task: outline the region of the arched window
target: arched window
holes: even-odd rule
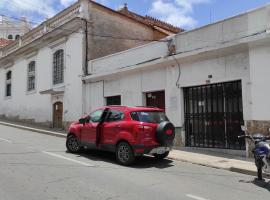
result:
[[[53,54],[53,83],[54,85],[58,84],[63,83],[64,79],[64,50],[61,49],[57,51]]]
[[[6,97],[10,97],[11,95],[11,86],[12,72],[10,71],[9,70],[6,74]]]
[[[15,38],[16,40],[20,38],[20,35],[16,35]]]
[[[30,91],[34,90],[35,88],[35,61],[31,61],[28,65],[28,70],[27,75],[28,79],[27,84],[27,90]]]
[[[11,40],[13,39],[13,36],[12,35],[8,35],[8,39]]]

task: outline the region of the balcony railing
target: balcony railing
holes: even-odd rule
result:
[[[81,4],[78,2],[68,8],[64,10],[55,16],[45,22],[44,22],[38,26],[27,33],[19,39],[6,46],[1,49],[2,53],[0,57],[3,57],[15,51],[21,47],[26,45],[41,37],[45,34],[49,32],[75,18],[79,16]]]

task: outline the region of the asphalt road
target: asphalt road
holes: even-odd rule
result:
[[[268,179],[266,182],[257,181],[254,177],[217,169],[210,168],[171,160],[158,161],[151,157],[145,157],[138,159],[136,164],[131,167],[124,167],[116,164],[113,154],[103,152],[91,151],[86,152],[82,155],[75,155],[66,153],[65,143],[65,139],[17,129],[0,125],[0,200],[54,200],[58,199],[69,200],[76,200],[87,199],[96,200],[100,199],[105,200],[123,199],[124,200],[141,200],[145,199],[150,200],[218,200],[249,200],[261,200],[269,199],[270,195],[270,183]]]

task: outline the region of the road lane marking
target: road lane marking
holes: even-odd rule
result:
[[[91,164],[80,161],[66,157],[61,155],[45,151],[42,151],[42,153],[49,155],[54,157],[59,158],[70,161],[75,163],[80,164],[84,166],[90,167],[94,167],[94,165],[91,165]]]
[[[12,141],[2,138],[0,138],[0,141],[4,141],[10,143],[12,143]]]
[[[186,194],[186,196],[192,199],[199,200],[209,200],[198,196],[197,196],[190,194]]]

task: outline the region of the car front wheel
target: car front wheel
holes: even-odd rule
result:
[[[132,164],[135,160],[135,158],[133,150],[130,145],[126,142],[121,142],[117,145],[116,152],[116,158],[119,164],[127,166]]]
[[[68,151],[72,153],[78,153],[81,149],[79,142],[75,136],[74,135],[70,135],[70,137],[69,135],[66,141],[66,146]]]

